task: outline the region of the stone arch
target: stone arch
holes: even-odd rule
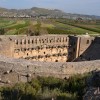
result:
[[[22,44],[26,44],[26,39],[22,39]]]
[[[15,40],[15,44],[18,44],[18,40]]]
[[[22,39],[19,40],[20,44],[22,44]]]
[[[58,60],[55,60],[55,62],[58,62]]]

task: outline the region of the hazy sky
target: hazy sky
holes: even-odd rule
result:
[[[68,13],[75,13],[86,14],[95,15],[99,15],[100,17],[100,0],[0,0],[0,7],[11,8],[28,8],[35,7],[50,8],[55,8],[60,9]]]

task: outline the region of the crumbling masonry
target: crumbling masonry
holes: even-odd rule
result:
[[[87,35],[81,36],[76,36],[58,35],[47,35],[45,36],[0,36],[0,54],[9,57],[18,58],[22,58],[34,61],[38,61],[53,62],[64,62],[73,61],[80,56],[87,50],[94,41],[95,39],[95,37],[91,37]],[[86,58],[89,60],[93,58],[91,57]]]
[[[75,74],[81,74],[91,72],[95,70],[100,70],[100,37],[91,37],[87,35],[81,36],[76,36],[56,35],[49,35],[47,36],[0,36],[0,85],[9,85],[21,82],[25,82],[29,81],[33,78],[39,76],[51,76],[61,78],[67,78]],[[81,61],[82,62],[77,62],[77,61]],[[23,58],[25,59],[20,59]],[[27,59],[29,60],[24,60]]]

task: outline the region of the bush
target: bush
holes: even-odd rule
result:
[[[77,96],[75,95],[74,95],[67,93],[61,93],[57,96],[57,100],[77,100]]]
[[[4,87],[0,88],[0,93],[2,100],[20,100],[18,99],[23,100],[52,100],[50,99],[55,98],[55,100],[81,100],[84,93],[84,88],[85,90],[86,85],[85,81],[88,76],[87,75],[81,76],[83,75],[78,75],[74,76],[68,79],[69,80],[60,79],[52,77],[38,77],[34,79],[30,82],[26,83],[21,83],[17,84],[12,87]]]
[[[0,31],[0,35],[4,35],[5,33],[5,32],[4,28],[1,28]]]

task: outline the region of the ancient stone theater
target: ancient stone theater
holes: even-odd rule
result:
[[[20,36],[22,35],[17,36],[13,35],[14,36],[6,35],[2,35],[4,36],[0,36],[0,85],[6,85],[13,84],[21,82],[27,82],[33,78],[39,76],[44,76],[46,77],[51,76],[61,78],[68,78],[73,75],[78,74],[82,74],[90,72],[97,70],[100,70],[100,37],[98,36],[94,37],[87,35],[72,36],[62,35],[54,35],[34,36]]]
[[[95,43],[99,43],[99,37],[90,37],[89,35],[75,36],[59,35],[55,35],[37,36],[16,36],[12,35],[14,36],[0,36],[0,54],[9,57],[18,58],[22,58],[34,61],[54,62],[64,62],[73,61],[77,59],[75,58],[82,57],[80,58],[85,58],[86,55],[86,59],[89,60],[94,59],[90,56],[87,57],[85,52],[91,45]],[[83,54],[85,55],[82,55]]]

